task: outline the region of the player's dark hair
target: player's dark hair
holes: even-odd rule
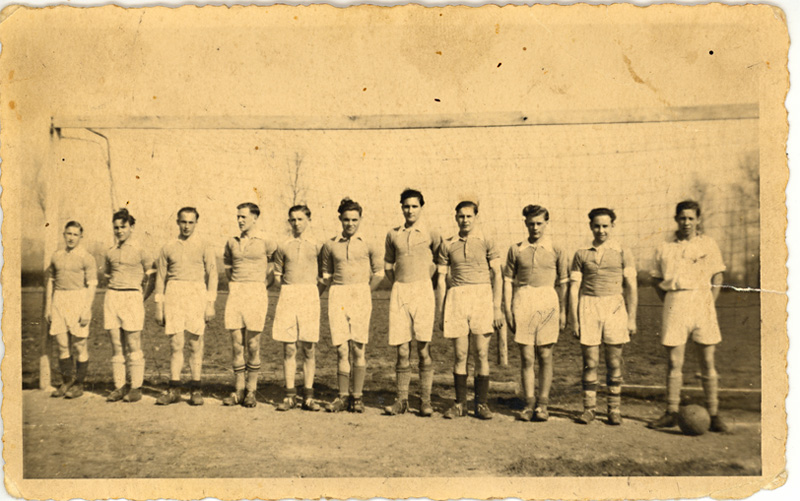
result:
[[[425,203],[424,198],[421,192],[417,190],[409,188],[407,188],[400,194],[400,203],[403,204],[407,198],[416,198],[419,200],[420,206],[424,206]]]
[[[695,201],[691,200],[686,200],[677,204],[675,213],[675,217],[678,217],[682,211],[687,210],[694,210],[697,217],[701,217],[701,209],[699,203]]]
[[[295,205],[291,207],[288,211],[288,214],[291,218],[291,214],[294,212],[303,212],[310,220],[311,216],[311,212],[309,208],[305,205],[303,204],[299,204],[301,205]]]
[[[477,215],[478,213],[478,204],[472,201],[467,200],[459,202],[455,208],[456,213],[463,208],[469,207],[473,208],[474,214]]]
[[[549,211],[545,208],[539,205],[528,205],[523,208],[522,214],[525,218],[530,217],[536,217],[540,215],[544,215],[545,221],[549,221]]]
[[[258,205],[254,203],[250,202],[246,202],[238,205],[236,210],[248,209],[253,216],[260,217],[260,209]]]
[[[187,207],[182,207],[177,213],[177,215],[178,219],[182,213],[193,213],[195,216],[196,220],[199,220],[199,214],[196,208],[195,207],[185,206]]]
[[[338,208],[338,212],[341,216],[345,212],[354,210],[358,212],[361,217],[363,209],[360,204],[354,201],[348,197],[342,199]]]
[[[588,217],[591,223],[595,217],[602,216],[609,216],[612,223],[616,220],[616,216],[615,212],[611,209],[607,208],[594,208],[589,212]]]
[[[113,213],[112,219],[112,223],[117,220],[121,220],[126,223],[130,226],[134,226],[136,220],[129,212],[126,208],[122,208]]]
[[[83,230],[84,232],[82,225],[78,222],[74,220],[71,220],[66,223],[64,230],[65,232],[67,229],[72,227],[77,228],[80,230],[81,235],[83,235]]]

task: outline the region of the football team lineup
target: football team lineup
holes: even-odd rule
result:
[[[221,400],[224,406],[256,407],[261,364],[261,335],[265,328],[272,286],[280,293],[270,333],[283,347],[284,394],[275,409],[363,413],[373,291],[389,283],[388,343],[396,352],[394,402],[382,409],[385,415],[408,413],[412,341],[416,342],[419,384],[418,416],[433,417],[434,366],[430,348],[435,331],[451,341],[455,398],[442,412],[444,419],[468,416],[468,363],[471,354],[474,368],[474,416],[485,421],[493,418],[489,402],[490,377],[489,346],[493,334],[506,326],[519,348],[519,367],[524,406],[515,416],[520,421],[548,421],[555,346],[562,331],[580,342],[582,409],[574,420],[589,425],[598,416],[598,366],[602,350],[605,359],[607,424],[622,425],[623,348],[637,332],[638,274],[632,253],[612,237],[617,215],[609,208],[593,208],[587,215],[592,243],[571,255],[548,235],[549,210],[536,204],[521,209],[528,237],[512,245],[505,256],[480,229],[478,203],[464,199],[455,208],[456,233],[446,238],[424,223],[424,194],[408,188],[399,195],[404,224],[387,232],[383,256],[358,232],[363,210],[358,202],[344,197],[338,209],[342,232],[322,244],[307,236],[312,211],[303,204],[287,209],[292,237],[277,243],[256,231],[261,208],[250,201],[237,205],[236,217],[240,233],[226,242],[223,259],[229,291],[224,310],[224,326],[230,337],[233,390]],[[189,405],[200,406],[204,401],[202,382],[205,327],[215,317],[218,275],[214,248],[193,235],[201,214],[192,206],[177,210],[178,237],[164,245],[155,261],[132,238],[137,219],[125,208],[111,216],[116,244],[107,251],[103,268],[107,282],[103,308],[103,328],[109,332],[113,389],[106,396],[107,402],[140,402],[145,369],[142,335],[145,322],[144,302],[153,294],[156,321],[169,339],[169,386],[155,400],[159,406],[182,401],[184,349],[189,348]],[[647,426],[662,430],[679,426],[688,435],[730,430],[720,415],[715,350],[721,338],[715,305],[726,268],[716,241],[700,232],[702,209],[696,201],[684,200],[674,208],[675,232],[655,249],[655,263],[649,274],[663,307],[660,343],[666,348],[666,411]],[[47,272],[44,309],[49,335],[57,341],[62,383],[50,396],[74,399],[83,395],[89,360],[87,342],[97,284],[96,259],[80,246],[84,231],[79,221],[68,221],[63,232],[65,248],[54,252]],[[316,363],[315,348],[320,338],[321,296],[328,291],[327,320],[336,357],[337,397],[321,406],[314,393]],[[696,352],[706,406],[680,406],[686,345]],[[302,396],[295,386],[297,352],[302,353]]]

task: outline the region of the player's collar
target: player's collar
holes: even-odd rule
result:
[[[461,240],[465,242],[468,240],[477,239],[481,240],[486,238],[481,230],[476,228],[469,233],[466,237],[462,237],[458,232],[452,237],[455,240]]]
[[[619,251],[621,252],[622,248],[620,243],[615,239],[610,239],[600,246],[596,247],[592,241],[585,249],[592,250],[596,250],[594,251],[609,249]]]
[[[363,241],[363,239],[360,234],[357,234],[349,238],[344,237],[340,232],[336,237],[336,242],[346,242],[352,240],[359,240]]]
[[[247,238],[252,239],[262,239],[261,235],[255,232],[252,232],[247,234]],[[241,241],[243,239],[243,235],[241,234],[239,235],[234,237],[237,241]]]
[[[703,233],[699,232],[701,231],[696,231],[695,237],[692,239],[681,239],[678,237],[678,233],[676,230],[672,235],[671,241],[674,242],[680,243],[681,242],[691,242],[695,240],[698,240],[703,238]]]
[[[293,234],[290,238],[289,241],[304,241],[312,243],[314,243],[314,240],[309,236],[307,231],[303,233],[298,237],[295,237]]]
[[[112,249],[120,249],[126,246],[132,246],[131,239],[132,238],[128,238],[127,240],[121,243],[116,243],[113,247],[112,245]]]
[[[426,229],[423,223],[418,222],[410,227],[406,227],[405,224],[399,226],[397,229],[398,232],[405,232],[416,231],[424,234]]]
[[[537,242],[533,243],[526,239],[520,243],[520,250],[523,250],[529,247],[534,248],[539,247],[548,250],[553,251],[553,246],[552,241],[549,236],[545,235],[540,238]]]

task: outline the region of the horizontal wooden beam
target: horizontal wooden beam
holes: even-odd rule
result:
[[[643,123],[722,120],[758,119],[759,107],[757,103],[734,104],[654,109],[574,110],[555,111],[473,113],[457,114],[388,115],[291,116],[205,116],[187,117],[147,116],[107,116],[52,117],[53,129],[79,128],[104,130],[115,129],[137,129],[236,130],[378,130],[503,127]]]

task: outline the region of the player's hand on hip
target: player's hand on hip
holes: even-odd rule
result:
[[[209,302],[206,307],[205,312],[205,322],[207,323],[211,321],[215,316],[214,302]]]
[[[80,315],[79,319],[79,323],[81,327],[84,327],[88,325],[91,319],[91,310],[86,310]]]

